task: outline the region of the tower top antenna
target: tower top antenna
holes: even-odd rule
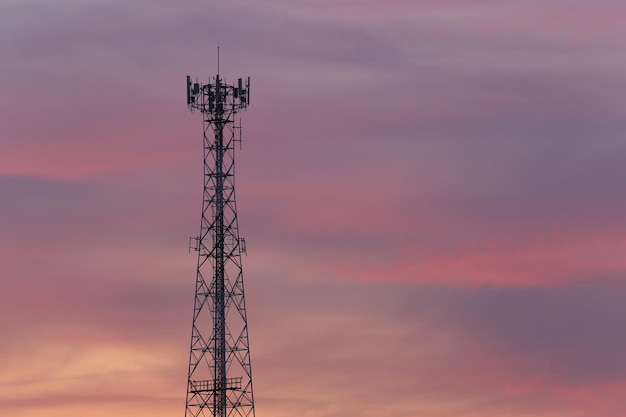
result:
[[[220,71],[220,47],[218,42],[217,47],[217,75],[219,75]]]

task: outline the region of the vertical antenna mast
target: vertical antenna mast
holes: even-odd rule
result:
[[[244,294],[241,254],[246,252],[244,240],[239,237],[234,184],[235,114],[247,108],[249,100],[249,77],[244,87],[241,77],[234,85],[226,84],[219,76],[219,49],[218,45],[218,74],[206,84],[194,82],[187,75],[187,104],[190,111],[199,110],[203,117],[203,137],[204,183],[200,235],[191,239],[191,248],[198,252],[198,256],[189,366],[185,417],[254,417],[254,407],[248,333]]]

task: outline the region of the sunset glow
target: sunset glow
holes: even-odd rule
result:
[[[89,0],[8,0],[0,8],[0,417],[182,417],[184,412],[196,259],[188,250],[188,237],[197,235],[202,195],[202,122],[185,108],[185,75],[216,75],[216,46],[220,45],[220,71],[227,80],[252,76],[250,109],[242,113],[243,145],[237,152],[237,211],[248,254],[243,260],[257,417],[622,417],[626,415],[626,198],[626,2],[613,0],[311,1],[218,2],[206,0]]]

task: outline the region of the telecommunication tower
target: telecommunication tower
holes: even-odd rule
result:
[[[203,197],[200,232],[198,236],[190,239],[190,248],[198,252],[195,294],[187,388],[185,417],[255,417],[254,407],[248,331],[244,295],[241,254],[246,252],[245,241],[239,237],[235,197],[234,168],[235,144],[241,140],[241,126],[235,124],[235,115],[249,106],[250,78],[244,81],[239,77],[237,84],[229,84],[220,78],[219,72],[206,83],[194,82],[187,76],[187,105],[191,112],[198,110],[203,118],[203,156],[204,164]]]

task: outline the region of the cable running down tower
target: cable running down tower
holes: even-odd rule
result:
[[[187,75],[187,105],[191,112],[198,110],[203,116],[203,141],[204,179],[200,235],[190,239],[190,248],[198,252],[196,283],[187,389],[185,417],[254,417],[254,407],[248,333],[244,295],[241,254],[246,252],[245,241],[239,237],[234,184],[234,159],[235,143],[241,141],[241,127],[235,125],[235,115],[249,105],[250,78],[244,82],[240,77],[236,85],[227,84],[221,79],[219,73],[206,84],[194,82]],[[240,134],[236,139],[235,130]]]

